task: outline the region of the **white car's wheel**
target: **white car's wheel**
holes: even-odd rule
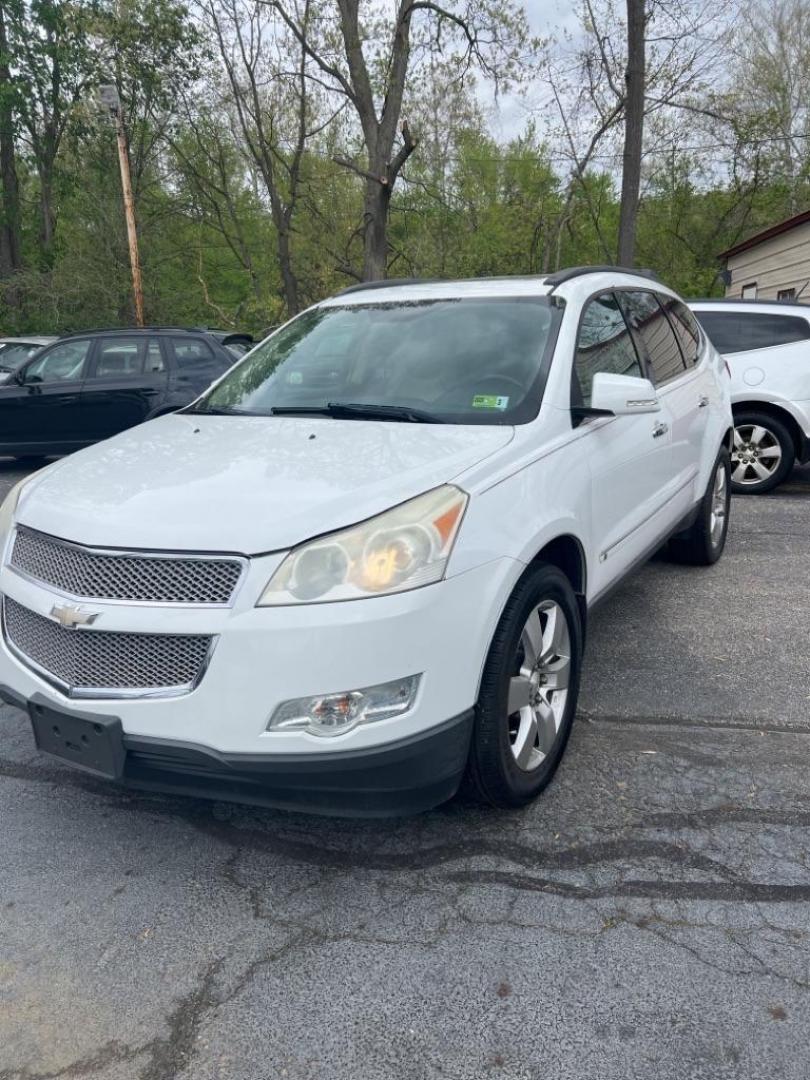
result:
[[[731,501],[730,462],[728,450],[724,447],[719,453],[695,521],[689,529],[670,540],[670,552],[676,561],[696,565],[713,565],[721,556],[726,545]]]
[[[540,564],[526,573],[517,586],[502,615],[492,643],[482,679],[468,769],[468,788],[477,799],[501,807],[518,807],[530,801],[548,784],[563,756],[576,709],[582,654],[582,625],[577,599],[566,576],[555,566]]]
[[[731,477],[732,491],[736,494],[763,494],[771,490],[784,480],[794,464],[795,450],[791,434],[782,422],[764,413],[748,412],[735,415],[734,444],[731,456]]]

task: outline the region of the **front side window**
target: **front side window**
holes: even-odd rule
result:
[[[507,424],[528,422],[538,411],[546,359],[559,321],[559,311],[542,298],[515,298],[433,299],[326,305],[306,312],[259,345],[198,403],[197,410],[267,415],[284,410],[334,413],[333,406],[358,405],[366,409],[413,410],[410,416],[463,424]]]
[[[626,291],[618,294],[626,316],[641,343],[654,384],[659,386],[684,373],[684,362],[679,345],[662,306],[653,293],[638,291]]]
[[[77,339],[56,345],[46,353],[36,359],[25,369],[24,378],[26,383],[70,382],[81,379],[91,344],[90,339]]]
[[[600,372],[642,377],[642,372],[634,344],[614,293],[605,293],[589,302],[584,310],[578,336],[574,370],[574,404],[590,407],[593,377]]]
[[[744,312],[730,310],[726,311],[701,311],[696,313],[698,319],[710,340],[721,354],[729,354],[777,346],[810,339],[810,323],[807,319],[797,316],[763,312]]]

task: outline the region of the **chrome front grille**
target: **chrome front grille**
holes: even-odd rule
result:
[[[20,525],[17,529],[10,560],[12,568],[35,580],[52,586],[72,596],[100,600],[211,605],[226,605],[230,603],[244,568],[244,561],[237,558],[141,554],[89,548],[56,538]]]
[[[6,641],[22,660],[74,697],[129,696],[147,696],[151,693],[174,694],[187,692],[195,686],[204,673],[213,640],[210,635],[179,635],[100,631],[89,629],[67,629],[5,596],[3,600],[3,628]]]

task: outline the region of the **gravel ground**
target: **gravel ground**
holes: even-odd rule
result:
[[[171,1080],[359,1080],[475,1078],[582,1080],[772,1078],[803,1080],[808,1076],[810,957],[810,672],[808,541],[810,469],[803,469],[774,496],[735,500],[728,554],[715,569],[692,570],[655,560],[594,615],[579,720],[557,781],[533,807],[515,814],[487,812],[458,803],[399,822],[349,822],[122,792],[36,756],[23,714],[5,706],[0,715],[0,1080]],[[0,489],[16,476],[0,462]]]

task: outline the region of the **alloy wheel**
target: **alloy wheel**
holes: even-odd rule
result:
[[[733,483],[754,486],[769,480],[779,467],[782,459],[782,448],[777,438],[767,427],[757,424],[745,424],[735,428],[734,435],[734,445],[731,456]]]
[[[726,466],[721,462],[717,467],[712,492],[709,528],[711,544],[715,547],[722,541],[725,527],[728,507],[728,491]]]
[[[549,600],[541,603],[529,614],[520,637],[515,657],[514,673],[510,679],[508,697],[509,747],[519,769],[530,772],[539,767],[552,750],[559,734],[566,706],[571,669],[571,638],[567,619],[561,605]]]

